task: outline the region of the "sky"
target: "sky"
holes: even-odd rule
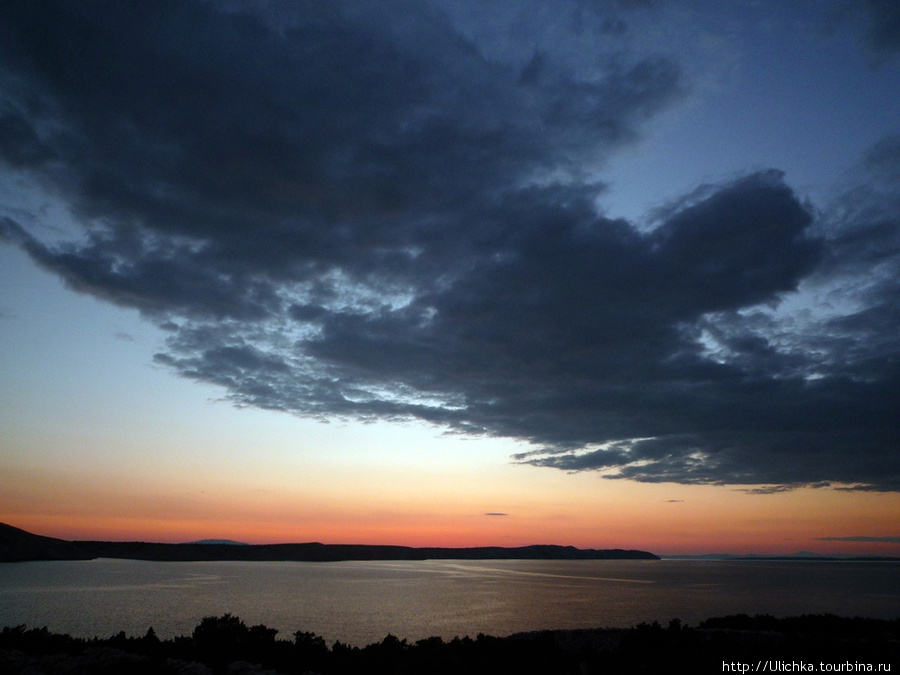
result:
[[[661,554],[797,552],[900,555],[900,7],[891,1],[494,0],[295,1],[109,0],[9,0],[0,11],[0,521],[44,535],[73,539],[176,541],[223,538],[259,543],[310,541],[431,546],[560,544],[591,548],[637,548]]]

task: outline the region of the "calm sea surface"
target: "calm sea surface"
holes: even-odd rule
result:
[[[280,630],[283,639],[300,629],[322,635],[329,644],[337,640],[360,646],[380,640],[389,633],[412,641],[434,635],[448,638],[481,633],[501,636],[516,632],[552,628],[627,627],[639,622],[677,618],[692,624],[708,617],[734,613],[768,613],[778,616],[828,612],[847,616],[900,617],[900,563],[719,561],[442,561],[307,563],[299,562],[153,562],[117,560],[77,562],[0,563],[0,627],[23,624],[84,637],[109,636],[123,629],[128,635],[142,635],[151,624],[160,636],[188,635],[203,616],[233,613],[250,625],[260,623]]]

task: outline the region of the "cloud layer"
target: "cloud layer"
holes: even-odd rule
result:
[[[597,177],[612,152],[638,139],[645,122],[680,100],[687,87],[677,62],[628,46],[629,3],[602,8],[580,2],[547,16],[485,4],[490,16],[470,17],[424,2],[343,3],[57,2],[6,2],[0,10],[0,154],[8,175],[26,179],[66,204],[85,233],[79,238],[49,240],[12,212],[0,219],[0,234],[75,289],[140,311],[171,335],[156,359],[183,376],[223,386],[233,402],[304,415],[426,420],[460,432],[504,436],[533,443],[520,462],[644,481],[785,486],[830,484],[884,490],[900,490],[900,391],[898,174],[900,143],[888,138],[870,153],[838,200],[818,210],[803,202],[775,169],[700,188],[657,213],[651,230],[597,212],[604,186]],[[516,36],[524,20],[540,24],[541,36],[578,25],[578,49],[553,49]],[[491,40],[478,32],[487,18],[494,22]]]

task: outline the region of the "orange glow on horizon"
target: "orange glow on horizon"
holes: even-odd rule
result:
[[[658,504],[641,512],[622,504],[620,516],[600,512],[550,516],[530,514],[493,516],[486,513],[410,514],[383,512],[357,516],[336,510],[319,512],[315,517],[293,519],[260,513],[213,516],[207,513],[181,519],[135,515],[99,516],[89,513],[6,514],[0,520],[36,534],[72,540],[146,541],[175,543],[205,539],[228,539],[255,544],[318,542],[329,544],[378,544],[423,547],[524,546],[534,544],[572,545],[581,548],[618,548],[646,550],[663,556],[708,553],[783,555],[806,551],[823,554],[874,555],[900,555],[900,545],[889,542],[828,541],[824,538],[864,534],[873,537],[893,536],[900,499],[894,496],[867,499],[855,494],[853,504],[871,502],[862,512],[851,513],[845,507],[847,493],[814,494],[745,495],[754,510],[726,509],[711,515],[702,502],[714,496],[716,488],[699,489],[694,505],[689,501]],[[803,514],[802,502],[812,499],[818,504],[818,512]]]
[[[776,494],[750,494],[735,487],[637,483],[606,479],[594,473],[571,474],[500,463],[468,471],[451,466],[371,466],[363,456],[358,465],[318,471],[315,482],[308,480],[305,465],[293,470],[281,456],[281,469],[256,466],[256,475],[246,471],[239,486],[232,476],[189,474],[149,477],[109,470],[105,473],[20,466],[3,467],[7,481],[0,503],[0,521],[36,534],[71,540],[145,541],[172,543],[209,539],[228,539],[255,544],[317,542],[329,544],[377,544],[422,547],[524,546],[534,544],[572,545],[581,548],[641,549],[661,555],[717,553],[779,555],[806,551],[823,554],[900,555],[900,545],[886,541],[840,541],[827,538],[858,536],[892,538],[900,529],[900,495],[805,488]]]

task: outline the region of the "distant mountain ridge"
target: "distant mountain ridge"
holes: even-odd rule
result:
[[[241,542],[227,539],[205,539],[185,543],[190,544],[197,544],[210,545],[214,544],[229,545],[239,545],[241,546],[250,545],[245,542]]]
[[[453,559],[479,560],[500,559],[546,559],[563,560],[616,559],[659,560],[658,556],[645,551],[614,549],[579,549],[572,546],[536,545],[511,548],[499,547],[448,548],[430,547],[417,548],[401,546],[308,543],[256,545],[214,542],[175,544],[135,542],[69,541],[35,535],[14,527],[0,523],[0,563],[34,560],[85,560],[97,558],[110,558],[167,561],[298,561],[321,562],[351,561]]]

